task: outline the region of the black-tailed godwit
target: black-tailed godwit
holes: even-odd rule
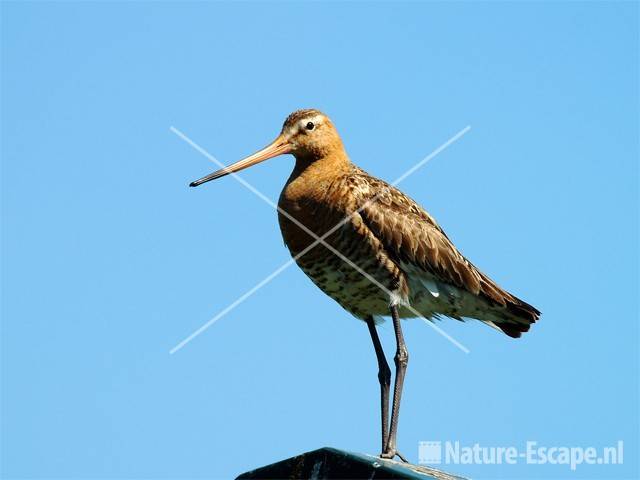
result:
[[[267,147],[242,160],[191,183],[194,187],[282,154],[292,154],[297,162],[279,198],[279,222],[284,241],[299,267],[324,292],[354,316],[366,323],[373,342],[379,367],[382,413],[382,458],[392,458],[399,454],[396,441],[402,386],[409,358],[399,319],[421,316],[427,319],[446,316],[459,320],[466,318],[476,319],[514,338],[520,337],[540,317],[538,310],[500,287],[461,254],[433,218],[414,201],[394,187],[366,173],[350,161],[337,130],[327,116],[315,109],[294,111],[285,121],[280,135]],[[395,358],[396,373],[390,422],[388,416],[391,375],[376,329],[376,319],[388,315],[392,318],[397,346]]]

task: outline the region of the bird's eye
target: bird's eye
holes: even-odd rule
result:
[[[306,129],[309,130],[313,130],[315,126],[313,122],[308,122],[306,125]]]

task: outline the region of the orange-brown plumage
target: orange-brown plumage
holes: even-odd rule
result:
[[[304,132],[307,118],[321,119],[321,124],[315,126],[316,141],[332,148],[308,149],[309,139],[304,137],[300,144],[295,167],[281,194],[279,206],[320,237],[346,217],[351,216],[348,222],[325,240],[393,292],[397,291],[404,300],[413,305],[412,300],[434,300],[440,296],[426,295],[420,281],[411,281],[411,276],[421,276],[448,287],[448,300],[423,311],[417,308],[426,317],[445,315],[455,318],[470,317],[479,319],[498,327],[510,336],[518,336],[538,318],[539,311],[502,289],[462,256],[433,218],[416,203],[393,186],[369,175],[350,162],[335,128],[328,118],[316,110],[306,110],[293,113],[284,124],[283,132]],[[297,259],[297,263],[319,287],[357,317],[364,318],[368,315],[387,315],[389,296],[321,244]],[[282,233],[291,255],[295,256],[316,240],[281,212],[279,218]],[[403,317],[417,316],[406,308],[400,310]],[[356,292],[349,286],[353,281],[359,284]],[[331,282],[332,273],[339,281]],[[478,300],[474,303],[468,300],[474,297]]]
[[[297,263],[316,285],[359,319],[388,314],[388,303],[398,303],[400,317],[414,317],[418,313],[428,319],[443,315],[458,319],[475,318],[513,337],[520,337],[539,316],[539,311],[500,287],[480,271],[459,252],[433,218],[413,200],[391,185],[366,173],[350,161],[336,128],[327,116],[315,109],[294,111],[285,121],[280,135],[265,149],[191,184],[195,186],[245,168],[280,154],[292,152],[297,162],[279,198],[279,221],[284,240]],[[342,226],[323,240],[357,266],[360,271],[321,243],[304,252],[316,239],[309,232],[320,238],[342,221]]]
[[[393,186],[368,174],[350,162],[339,135],[329,118],[317,110],[299,110],[288,116],[277,139],[259,152],[192,183],[196,186],[284,153],[293,153],[297,162],[281,194],[278,204],[278,218],[284,241],[298,265],[317,286],[349,312],[367,323],[377,355],[381,388],[382,438],[382,458],[392,458],[397,455],[396,438],[400,399],[408,357],[399,318],[422,316],[428,319],[447,316],[457,319],[475,318],[513,337],[520,337],[539,317],[539,311],[500,287],[480,271],[459,252],[433,218],[415,202]],[[374,325],[374,317],[391,314],[398,349],[395,356],[396,374],[391,419],[388,423],[390,372]]]

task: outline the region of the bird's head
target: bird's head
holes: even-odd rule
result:
[[[335,127],[331,121],[326,115],[319,111],[314,109],[307,109],[294,112],[288,116],[283,125],[281,136],[285,138],[291,146],[291,153],[298,159],[303,159],[307,158],[311,160],[325,156],[337,149],[342,149],[342,142]]]
[[[281,133],[271,144],[259,151],[241,160],[215,172],[191,183],[190,186],[194,187],[229,174],[234,173],[271,158],[285,154],[293,154],[299,162],[311,162],[329,155],[334,152],[343,153],[343,147],[342,142],[331,120],[320,111],[313,109],[297,110],[289,115],[283,125]]]

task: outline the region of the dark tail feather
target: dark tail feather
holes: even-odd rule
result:
[[[487,276],[476,269],[480,276],[480,293],[494,306],[495,310],[490,315],[489,317],[481,320],[488,321],[507,335],[513,338],[517,338],[521,337],[522,333],[529,331],[531,325],[539,319],[541,312],[531,305],[521,300],[500,287]]]
[[[512,295],[512,299],[506,300],[506,311],[513,316],[514,323],[505,323],[501,322],[496,324],[505,334],[513,338],[517,338],[521,337],[522,333],[529,331],[531,325],[539,319],[541,312],[534,307]]]

